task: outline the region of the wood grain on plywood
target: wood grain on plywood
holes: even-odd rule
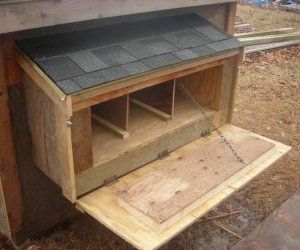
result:
[[[75,185],[74,174],[71,127],[67,127],[67,121],[71,118],[61,108],[57,106],[43,90],[37,85],[33,81],[25,72],[24,75],[23,80],[25,88],[28,119],[31,135],[34,160],[38,168],[63,189],[63,193],[70,201],[75,201]],[[67,96],[66,102],[70,105],[70,100]]]
[[[57,139],[55,135],[56,131],[55,126],[54,107],[53,103],[49,97],[45,94],[42,91],[33,81],[28,75],[24,73],[23,82],[25,87],[28,121],[30,129],[32,142],[33,153],[33,157],[36,164],[38,168],[48,176],[56,183],[60,185],[61,181],[60,168],[58,168],[59,164],[59,161],[57,157]]]
[[[118,127],[119,127],[124,130],[128,130],[128,126],[129,104],[129,97],[128,95],[124,95],[119,97],[118,97],[99,104],[92,107],[92,113],[97,115],[113,124]]]
[[[221,130],[225,136],[232,139],[240,136],[244,134],[252,135],[276,145],[268,152],[249,164],[249,171],[245,173],[238,179],[226,184],[222,189],[215,192],[214,196],[209,198],[191,212],[162,232],[158,232],[147,225],[139,219],[129,213],[118,204],[116,194],[118,190],[124,188],[128,185],[146,174],[150,173],[167,161],[171,159],[175,159],[200,146],[216,139],[217,137],[216,133],[212,133],[212,135],[206,138],[202,138],[191,143],[177,150],[170,155],[170,158],[156,161],[125,176],[119,180],[119,182],[109,187],[103,187],[81,198],[77,201],[77,205],[97,220],[102,223],[121,237],[139,249],[156,249],[190,225],[233,193],[267,168],[286,153],[291,148],[282,144],[249,132],[231,125],[224,125]]]
[[[176,84],[184,84],[185,86],[198,102],[211,108],[218,110],[220,109],[220,97],[222,82],[222,78],[223,66],[221,66],[210,68],[206,70],[202,71],[176,79]]]
[[[118,194],[119,200],[119,204],[149,225],[159,231],[163,230],[171,224],[193,210],[198,205],[201,198],[211,190],[244,169],[247,169],[243,163],[239,162],[225,143],[220,139],[200,147],[161,166],[155,171],[142,177],[135,182],[124,189],[119,190]],[[275,145],[252,136],[245,136],[231,141],[231,142],[243,159],[249,163],[258,158],[271,149]]]
[[[171,116],[172,117],[174,113],[174,109],[175,87],[175,82],[172,80],[161,84],[146,88],[136,92],[132,93],[131,96],[135,99],[155,108],[156,109],[161,111]]]
[[[71,1],[67,0],[57,2],[53,1],[4,1],[4,3],[0,5],[0,19],[1,23],[10,23],[0,28],[0,33],[6,33],[15,31],[55,25],[96,19],[117,16],[121,16],[140,13],[164,10],[209,5],[214,5],[229,2],[236,2],[236,0],[189,0],[182,2],[183,1],[166,0],[163,5],[159,0],[152,1],[122,0],[107,1],[101,0],[92,0],[84,4],[79,0],[75,0]],[[21,8],[23,11],[19,11]],[[70,13],[67,15],[64,13]]]

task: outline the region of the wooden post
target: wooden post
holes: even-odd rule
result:
[[[225,26],[227,33],[228,33],[232,35],[235,33],[235,20],[236,16],[237,2],[231,2],[233,3],[228,3],[227,10],[226,27]]]
[[[9,228],[9,232],[4,232],[5,234],[10,235],[20,230],[21,229],[23,214],[23,203],[20,184],[19,177],[15,156],[15,152],[13,138],[11,124],[10,112],[8,106],[8,95],[7,91],[5,70],[4,59],[4,43],[0,39],[0,176],[2,188],[2,193],[4,205],[6,209],[8,220]],[[0,216],[0,223],[2,219]]]

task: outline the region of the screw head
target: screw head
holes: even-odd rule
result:
[[[71,127],[72,125],[72,121],[73,120],[69,119],[67,121],[67,127]]]

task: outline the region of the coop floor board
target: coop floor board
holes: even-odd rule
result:
[[[247,166],[250,168],[236,179],[230,179],[220,184],[221,188],[216,187],[209,191],[209,193],[199,206],[184,216],[179,220],[161,232],[159,232],[147,225],[141,220],[127,211],[119,205],[118,201],[117,192],[140,178],[146,174],[153,172],[163,164],[171,160],[182,156],[202,145],[212,142],[218,139],[217,133],[213,133],[209,137],[199,139],[175,151],[167,158],[153,162],[121,178],[118,182],[113,185],[101,188],[77,200],[77,205],[80,210],[84,211],[109,228],[121,237],[139,249],[155,249],[165,243],[194,222],[237,190],[247,183],[281,157],[290,149],[290,147],[258,135],[249,132],[231,125],[227,124],[220,129],[227,138],[231,139],[240,137],[244,135],[252,135],[266,141],[274,144],[275,146],[252,162]]]

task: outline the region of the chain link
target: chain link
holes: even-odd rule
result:
[[[228,147],[232,152],[235,157],[236,157],[238,161],[244,164],[248,164],[247,163],[246,161],[242,159],[238,153],[233,147],[227,139],[217,127],[213,124],[212,125],[212,129],[216,131],[218,135]],[[196,101],[195,97],[191,95],[190,91],[183,85],[185,84],[180,84],[181,89],[183,89],[186,94],[194,104],[204,116],[205,118],[209,118],[208,114],[204,111],[202,107],[198,101]]]

